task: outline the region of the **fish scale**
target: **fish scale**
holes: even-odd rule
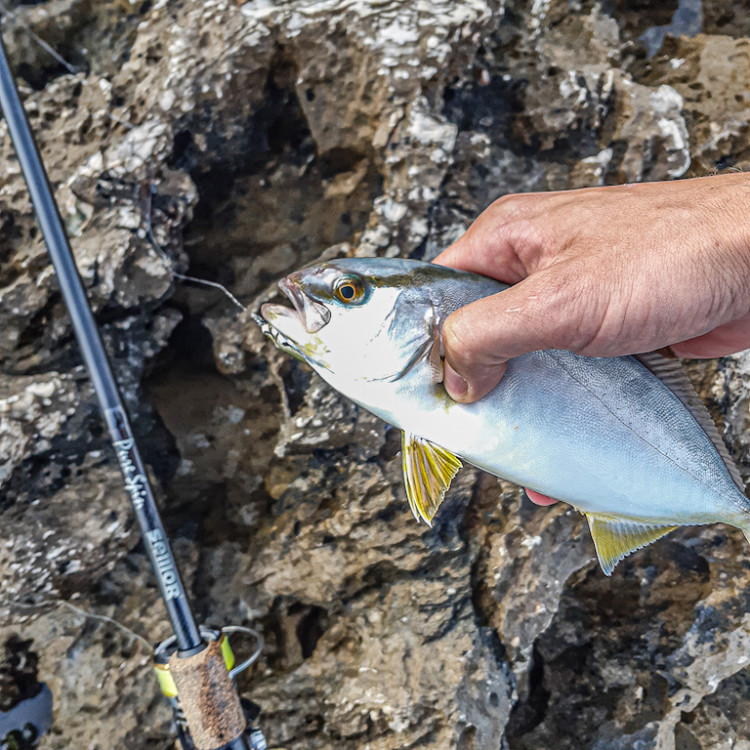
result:
[[[440,338],[442,323],[456,309],[485,296],[502,293],[508,286],[484,277],[418,261],[376,258],[335,260],[308,267],[287,276],[279,285],[295,306],[264,305],[256,319],[279,348],[307,362],[327,382],[356,403],[404,431],[402,457],[406,493],[414,515],[430,524],[463,460],[490,473],[573,505],[587,516],[600,564],[607,575],[622,558],[679,526],[724,522],[740,528],[747,537],[750,529],[750,502],[710,417],[677,364],[656,353],[637,357],[591,358],[564,351],[538,351],[512,359],[499,385],[480,401],[465,405],[451,400],[441,382]]]

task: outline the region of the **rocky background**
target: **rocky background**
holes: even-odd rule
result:
[[[272,747],[294,750],[499,749],[750,750],[750,555],[740,532],[719,526],[683,529],[621,563],[610,580],[600,572],[582,518],[565,507],[537,509],[512,486],[468,469],[462,473],[432,530],[413,522],[401,487],[398,433],[345,401],[302,366],[277,352],[221,293],[176,281],[174,271],[222,282],[252,309],[282,274],[325,253],[431,258],[461,233],[489,202],[505,193],[677,178],[740,168],[750,160],[750,13],[744,0],[249,0],[52,0],[13,6],[3,31],[88,291],[153,475],[169,531],[197,612],[209,625],[244,624],[262,629],[268,645],[241,688],[263,707],[262,724]],[[170,633],[4,125],[0,121],[0,643],[31,638],[40,674],[55,695],[55,726],[42,748],[171,748],[170,717],[150,673],[147,646]],[[691,365],[689,371],[719,422],[744,476],[750,479],[750,355]],[[57,50],[65,66],[33,41],[32,32]]]

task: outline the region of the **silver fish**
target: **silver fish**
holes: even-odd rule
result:
[[[508,287],[493,280],[435,265],[399,259],[345,259],[321,263],[290,274],[278,284],[294,307],[265,304],[256,320],[277,347],[307,362],[325,381],[353,401],[403,431],[403,472],[408,500],[415,516],[430,523],[463,460],[492,474],[569,503],[586,515],[603,572],[608,575],[622,558],[680,526],[721,522],[739,527],[750,540],[750,500],[712,420],[677,361],[656,354],[610,358],[590,358],[563,351],[539,351],[512,359],[500,384],[481,401],[467,405],[453,402],[442,385],[441,333],[443,321],[458,308]]]

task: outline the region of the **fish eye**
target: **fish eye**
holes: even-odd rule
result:
[[[334,286],[334,296],[341,302],[345,304],[358,304],[364,301],[365,293],[365,288],[363,282],[358,278],[350,276],[346,276],[337,280]]]

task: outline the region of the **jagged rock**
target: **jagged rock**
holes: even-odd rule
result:
[[[652,60],[643,79],[651,83],[670,84],[684,99],[683,111],[690,124],[691,171],[697,176],[712,173],[719,169],[735,166],[741,167],[750,160],[748,148],[748,119],[750,115],[750,103],[745,84],[750,74],[750,42],[747,38],[735,39],[725,36],[699,34],[694,39],[667,37],[657,57]]]
[[[515,488],[468,468],[460,475],[432,530],[412,520],[401,485],[398,433],[335,394],[304,366],[270,347],[249,317],[214,290],[176,283],[172,270],[223,282],[251,309],[272,297],[279,276],[322,255],[398,255],[429,259],[457,238],[487,204],[504,193],[672,178],[738,164],[747,158],[747,13],[742,2],[703,1],[703,35],[675,40],[680,3],[494,0],[411,2],[404,0],[268,0],[125,4],[111,0],[55,0],[16,8],[5,35],[24,80],[26,102],[114,368],[151,467],[178,560],[199,616],[211,624],[252,623],[268,641],[260,662],[240,684],[264,708],[261,724],[276,748],[562,748],[743,748],[747,733],[747,548],[739,533],[718,526],[682,530],[625,560],[610,579],[600,574],[584,520],[570,508],[536,509]],[[55,694],[56,724],[43,747],[172,747],[168,712],[149,673],[146,648],[131,631],[157,642],[169,632],[38,231],[5,127],[0,124],[0,301],[3,371],[0,380],[0,642],[19,632],[39,657],[39,673]],[[747,355],[689,367],[746,476],[750,476]],[[72,75],[31,42],[23,22],[76,65]],[[665,39],[653,55],[649,39]]]

